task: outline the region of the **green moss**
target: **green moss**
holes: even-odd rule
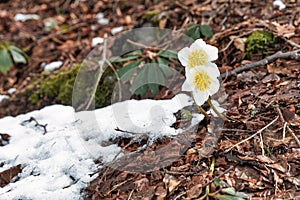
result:
[[[271,32],[259,30],[258,31],[251,32],[253,33],[247,38],[246,45],[247,45],[246,50],[246,55],[249,56],[253,55],[254,54],[259,54],[266,55],[268,49],[273,47],[275,42],[275,38],[273,34]]]
[[[32,104],[38,104],[42,101],[46,101],[54,103],[60,103],[66,105],[72,105],[72,97],[73,89],[77,74],[81,66],[79,63],[70,69],[63,69],[59,70],[53,75],[49,75],[49,73],[42,73],[40,77],[33,83],[31,88],[27,89],[26,94],[31,93],[29,99]],[[101,79],[96,92],[95,99],[95,103],[96,109],[110,104],[110,99],[113,89],[114,85],[111,83],[107,83]],[[87,96],[86,93],[92,92],[85,89],[81,91],[76,91],[78,95]],[[86,73],[82,79],[78,80],[77,84],[80,84],[80,80],[85,81],[91,74]],[[113,74],[108,68],[103,75],[105,77]],[[83,102],[76,102],[76,105],[78,105]]]

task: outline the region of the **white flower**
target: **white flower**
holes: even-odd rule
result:
[[[179,51],[178,53],[178,57],[182,65],[191,69],[197,66],[202,66],[206,65],[210,62],[216,60],[218,57],[218,50],[216,47],[206,44],[202,39],[198,39],[193,43],[192,43],[190,47],[186,47]]]
[[[223,108],[222,108],[219,103],[219,102],[215,100],[211,100],[211,101],[213,105],[219,113],[223,113],[227,110]],[[206,113],[210,114],[210,112],[213,116],[218,117],[218,116],[214,111],[212,108]]]
[[[207,99],[218,91],[220,86],[219,80],[217,78],[220,74],[220,73],[217,67],[214,63],[209,63],[208,66],[198,66],[194,67],[186,72],[186,79],[182,86],[182,90],[185,91],[191,91],[193,94],[194,99],[197,105],[200,106],[204,104],[204,103]]]

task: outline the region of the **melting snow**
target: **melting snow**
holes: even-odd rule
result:
[[[143,100],[139,101],[133,100],[122,102],[101,109],[76,113],[72,107],[59,105],[48,106],[41,110],[32,112],[14,117],[7,117],[0,119],[0,133],[8,133],[11,137],[8,144],[0,148],[0,162],[5,164],[0,168],[0,172],[20,164],[22,165],[22,172],[18,175],[17,180],[0,189],[0,200],[13,199],[30,199],[37,200],[42,199],[46,200],[51,199],[60,200],[70,199],[74,200],[83,198],[81,192],[97,175],[93,175],[98,166],[94,163],[95,158],[102,157],[103,162],[109,162],[119,153],[120,148],[114,144],[105,147],[101,146],[101,142],[122,133],[115,130],[117,127],[127,131],[140,132],[140,131],[148,133],[153,138],[165,135],[172,135],[180,133],[180,130],[176,130],[170,127],[176,120],[173,114],[183,107],[193,104],[189,96],[181,94],[170,100]],[[43,135],[43,130],[35,125],[35,122],[23,123],[32,117],[35,118],[39,124],[47,124],[47,133]],[[204,118],[200,115],[196,115],[193,119],[193,123],[197,123]]]

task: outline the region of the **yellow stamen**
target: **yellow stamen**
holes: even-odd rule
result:
[[[212,82],[211,83],[211,79],[208,73],[204,70],[200,70],[196,72],[194,76],[194,83],[195,87],[201,91],[205,91],[210,86]]]
[[[201,49],[199,50],[195,50],[191,52],[188,56],[188,66],[191,68],[195,68],[193,67],[205,65],[208,61],[208,57],[205,51]]]

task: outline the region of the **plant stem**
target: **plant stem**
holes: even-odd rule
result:
[[[215,157],[212,157],[212,159],[210,167],[211,176],[213,176],[214,171],[215,167],[215,163],[216,161]],[[211,193],[210,192],[210,184],[206,185],[206,192],[204,192],[208,195]],[[208,197],[207,195],[207,199]]]
[[[208,119],[210,118],[210,117],[202,107],[198,105],[197,104],[193,95],[192,93],[191,95],[199,111]]]
[[[224,120],[226,120],[226,118],[223,114],[219,112],[213,104],[210,97],[209,97],[207,101],[207,102],[209,105],[218,116]]]
[[[208,119],[210,118],[210,117],[202,107],[197,105],[198,110]]]

